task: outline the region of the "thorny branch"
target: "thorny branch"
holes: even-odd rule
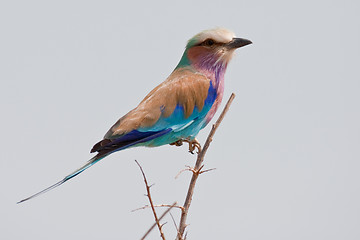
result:
[[[160,215],[159,221],[168,213],[169,213],[172,208],[176,206],[177,202],[175,202],[171,205],[170,206],[161,216]],[[154,223],[144,235],[141,239],[142,240],[144,240],[147,236],[153,229],[157,224],[158,223]]]
[[[153,202],[151,196],[150,192],[150,188],[147,182],[147,180],[144,172],[141,166],[136,159],[135,161],[139,167],[142,173],[146,187],[147,192],[147,196],[149,200],[154,216],[156,224],[157,225],[161,236],[163,240],[165,240],[165,238],[164,234],[162,230],[162,225],[160,223],[155,210]],[[145,238],[148,233],[146,233],[144,237],[141,239],[145,239]],[[149,232],[153,229],[151,228],[150,228]],[[168,211],[170,209],[169,207]]]
[[[150,192],[150,188],[143,170],[139,163],[135,160],[141,171],[143,176],[146,187],[147,192],[147,196],[149,200],[150,204],[140,208],[133,210],[134,211],[151,207],[153,213],[155,218],[155,222],[149,230],[145,234],[141,239],[143,240],[151,231],[157,225],[161,235],[162,239],[165,240],[164,234],[162,230],[162,224],[161,226],[160,221],[173,207],[181,209],[181,216],[179,228],[178,229],[175,222],[173,218],[173,220],[175,225],[177,229],[177,240],[186,240],[186,234],[184,235],[185,230],[187,226],[186,221],[188,213],[189,208],[191,203],[194,192],[196,182],[199,175],[206,172],[210,171],[215,169],[202,170],[204,158],[207,151],[213,139],[213,137],[218,127],[221,123],[230,107],[232,102],[235,97],[235,93],[232,93],[224,108],[219,117],[213,126],[207,138],[203,148],[197,153],[197,160],[194,168],[188,167],[184,170],[180,171],[177,176],[181,174],[184,171],[188,170],[192,172],[192,177],[189,186],[186,198],[183,206],[178,206],[176,202],[171,205],[166,204],[156,205],[153,204]],[[158,218],[154,207],[168,207],[168,209]]]
[[[212,128],[207,138],[203,148],[198,154],[197,159],[195,166],[192,170],[192,172],[193,172],[188,191],[184,204],[179,227],[178,238],[179,240],[183,240],[184,238],[183,237],[186,226],[186,221],[188,213],[188,212],[192,199],[196,182],[198,177],[202,172],[201,170],[203,166],[203,163],[205,155],[209,147],[215,133],[218,127],[221,123],[225,115],[229,109],[232,102],[235,97],[235,93],[232,93],[228,101],[218,119],[215,124],[213,124]]]

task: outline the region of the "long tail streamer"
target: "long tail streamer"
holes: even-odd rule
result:
[[[18,204],[26,201],[36,197],[53,189],[61,185],[67,181],[71,179],[87,169],[106,156],[97,157],[99,156],[97,155],[92,158],[84,165],[72,173],[68,175],[60,181],[41,191],[37,193],[18,202],[16,203]]]

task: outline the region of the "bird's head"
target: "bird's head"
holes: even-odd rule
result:
[[[190,65],[194,67],[199,70],[204,70],[209,71],[220,68],[226,68],[227,64],[231,59],[236,49],[247,45],[252,43],[251,41],[246,39],[240,38],[236,38],[233,32],[223,28],[218,28],[210,30],[206,30],[196,35],[188,41],[185,51],[177,67],[177,68],[189,66]]]

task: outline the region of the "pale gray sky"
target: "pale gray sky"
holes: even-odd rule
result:
[[[240,49],[227,70],[224,103],[233,91],[237,96],[229,112],[217,133],[205,161],[206,167],[218,169],[200,177],[188,218],[188,239],[232,239],[317,240],[360,239],[360,107],[360,14],[360,3],[355,1],[199,1],[148,1],[143,3],[112,1],[1,1],[0,6],[0,82],[1,130],[0,186],[2,190],[0,209],[0,239],[139,239],[153,222],[151,210],[129,211],[147,204],[142,176],[133,159],[139,160],[150,182],[156,184],[151,188],[155,203],[183,202],[190,177],[190,173],[184,173],[175,181],[175,175],[187,165],[193,165],[196,157],[187,153],[187,149],[168,146],[153,149],[139,148],[122,151],[112,155],[63,186],[40,197],[20,205],[15,202],[58,181],[90,158],[89,150],[118,118],[137,105],[146,94],[169,75],[180,59],[187,40],[201,30],[221,26],[232,30],[240,37],[251,39],[254,44]],[[167,216],[164,230],[169,239],[174,239],[175,231],[171,218]],[[198,136],[202,143],[209,131],[208,127]],[[158,231],[154,231],[149,239],[159,239]],[[179,211],[173,210],[174,218],[179,220]]]

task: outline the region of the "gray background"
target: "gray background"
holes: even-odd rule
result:
[[[141,3],[134,1],[1,1],[0,6],[0,99],[1,114],[0,205],[0,239],[139,239],[154,221],[150,209],[130,213],[131,210],[147,204],[143,179],[134,159],[140,161],[152,186],[152,192],[155,203],[183,202],[191,173],[184,173],[175,181],[174,176],[186,165],[193,165],[196,157],[187,153],[186,147],[179,148],[168,146],[153,149],[139,148],[116,153],[58,189],[24,204],[16,205],[17,201],[54,183],[78,167],[91,157],[89,150],[118,118],[137,105],[146,94],[169,75],[181,57],[186,41],[201,30],[221,26],[231,29],[239,36],[251,39],[255,43],[239,50],[227,70],[224,103],[233,91],[237,96],[228,114],[216,135],[206,158],[206,167],[218,169],[201,176],[196,189],[188,220],[189,239],[347,239],[360,239],[359,144],[360,62],[360,9],[358,1],[223,1],[149,1]],[[167,216],[164,230],[169,239],[174,239],[175,231],[171,218]],[[198,137],[203,143],[210,128],[206,127]],[[159,239],[158,231],[154,231],[149,239]],[[179,210],[172,210],[175,220],[179,219]]]

